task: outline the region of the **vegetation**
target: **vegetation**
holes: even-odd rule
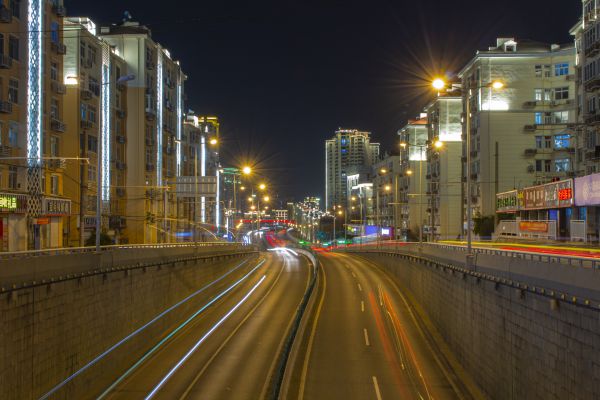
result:
[[[473,228],[473,232],[477,235],[482,239],[487,239],[487,240],[491,239],[493,233],[495,228],[495,216],[491,215],[485,216],[478,215],[473,218],[474,225]]]
[[[102,246],[109,245],[113,245],[114,243],[112,239],[105,233],[101,233],[100,236],[100,245]],[[96,236],[95,232],[85,241],[85,246],[95,246],[96,240]]]

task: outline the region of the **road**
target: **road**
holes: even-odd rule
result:
[[[326,253],[321,256],[324,274],[323,289],[316,304],[316,313],[309,332],[308,345],[302,361],[296,363],[296,374],[301,374],[297,384],[291,386],[287,398],[312,399],[452,399],[461,397],[448,378],[450,373],[441,367],[439,361],[440,355],[434,352],[404,298],[395,285],[382,270],[353,256],[335,253]],[[301,363],[301,372],[297,371]]]
[[[269,382],[286,333],[308,284],[311,271],[306,259],[286,253],[265,253],[266,262],[242,283],[182,329],[136,368],[116,382],[100,397],[108,399],[234,399],[262,399],[269,388]]]

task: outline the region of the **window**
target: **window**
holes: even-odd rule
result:
[[[90,45],[89,47],[88,45],[88,60],[90,60],[91,65],[94,65],[96,62],[96,49]]]
[[[569,63],[558,63],[556,64],[555,65],[555,70],[554,75],[557,76],[561,76],[568,75],[569,71]]]
[[[542,101],[543,97],[543,89],[539,88],[535,88],[534,91],[534,99],[537,101]]]
[[[96,180],[96,167],[92,165],[89,165],[88,168],[88,181],[95,182]]]
[[[19,39],[11,35],[9,37],[9,56],[14,60],[19,60]]]
[[[97,137],[93,136],[88,136],[88,148],[87,146],[88,151],[92,152],[97,153],[97,148],[98,142]]]
[[[83,65],[86,57],[86,46],[85,42],[82,41],[80,44],[80,63]]]
[[[559,88],[555,88],[554,91],[554,99],[557,100],[565,100],[569,98],[569,88],[567,87],[561,87]]]
[[[51,136],[50,139],[50,156],[53,157],[58,157],[59,153],[59,141],[58,137],[54,136]]]
[[[546,101],[551,101],[552,99],[552,89],[548,88],[545,88],[544,91],[544,96],[543,100]]]
[[[557,149],[569,148],[570,146],[570,135],[568,134],[562,134],[560,135],[555,135],[554,138],[554,148]]]
[[[18,147],[18,124],[15,122],[10,122],[9,125],[8,137],[9,145],[14,148]]]
[[[59,103],[57,99],[56,98],[52,98],[51,101],[50,111],[50,115],[51,119],[59,119]]]
[[[535,144],[537,149],[541,149],[543,144],[543,137],[541,136],[536,136],[535,139]]]
[[[51,39],[52,43],[59,43],[59,25],[57,22],[53,21],[51,24],[50,28],[51,34]]]
[[[545,136],[544,139],[544,148],[552,148],[552,137],[550,136]]]
[[[89,90],[97,96],[99,96],[100,92],[100,86],[98,82],[95,78],[89,76],[88,85]]]
[[[18,189],[18,171],[16,166],[9,166],[8,184],[8,188],[11,189]]]
[[[535,160],[535,171],[538,172],[542,172],[543,164],[543,160]]]
[[[58,80],[58,65],[55,61],[51,61],[50,66],[50,74],[51,80],[56,81]]]
[[[555,162],[555,172],[566,172],[570,170],[570,160],[569,158],[566,158],[562,159],[556,159]]]
[[[87,114],[87,104],[83,103],[80,106],[80,114],[81,120],[86,120]]]
[[[588,114],[595,114],[596,112],[596,97],[594,96],[590,98],[588,98],[587,103],[587,107]]]
[[[10,9],[13,17],[18,18],[20,18],[20,1],[18,0],[10,0]]]
[[[536,112],[535,115],[535,124],[539,125],[543,124],[543,113],[539,112]]]
[[[4,36],[1,32],[0,35],[0,54],[4,55]]]
[[[96,107],[94,106],[88,105],[87,108],[87,117],[88,121],[92,122],[96,122]]]
[[[544,160],[544,172],[548,173],[551,172],[551,160]]]
[[[539,65],[535,65],[535,76],[539,78],[546,77],[550,77],[551,75],[551,66],[549,65],[543,65],[537,64]]]
[[[19,96],[19,81],[15,79],[11,78],[9,81],[8,94],[8,101],[14,104],[18,104]]]
[[[51,194],[54,195],[60,195],[59,188],[59,176],[57,175],[51,175]]]
[[[557,111],[552,114],[554,122],[558,124],[563,123],[567,123],[569,120],[569,112],[567,111]]]

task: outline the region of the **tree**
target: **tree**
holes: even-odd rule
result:
[[[114,243],[112,239],[105,233],[101,233],[100,236],[100,245],[102,246],[109,245],[113,245]],[[96,236],[95,232],[86,240],[85,245],[88,246],[95,246],[96,240]]]
[[[473,218],[474,225],[473,228],[473,232],[477,235],[479,235],[481,239],[487,239],[487,240],[491,239],[493,233],[495,228],[495,217],[492,215],[484,216],[478,215]]]

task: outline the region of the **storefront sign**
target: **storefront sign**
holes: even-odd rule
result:
[[[531,232],[544,232],[542,233],[548,232],[548,223],[544,222],[538,222],[522,221],[520,222],[519,223],[519,229],[520,231]]]
[[[573,202],[573,180],[570,179],[527,188],[523,189],[524,200],[523,209],[525,210],[544,209],[552,209],[572,206]]]
[[[518,194],[517,190],[496,194],[497,199],[496,203],[496,212],[501,213],[506,212],[506,213],[518,211],[519,207]]]
[[[44,215],[53,216],[65,216],[70,215],[71,205],[71,201],[67,199],[52,198],[44,197],[42,207]]]
[[[575,206],[589,206],[600,205],[600,173],[588,175],[575,179]]]
[[[25,213],[27,208],[27,195],[4,193],[0,193],[0,212],[5,213]]]
[[[48,225],[50,222],[50,220],[51,219],[43,217],[45,218],[38,218],[35,220],[35,224],[38,225]]]

